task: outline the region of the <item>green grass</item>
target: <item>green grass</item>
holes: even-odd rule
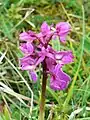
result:
[[[88,14],[90,10],[86,10],[86,5],[85,8],[81,1],[75,0],[51,0],[53,1],[47,0],[48,1],[40,0],[2,0],[0,2],[0,93],[1,91],[0,98],[0,111],[4,110],[0,114],[0,120],[37,120],[38,118],[39,107],[39,103],[41,91],[41,77],[42,79],[41,70],[41,66],[37,72],[39,77],[37,83],[35,84],[30,80],[29,73],[25,71],[20,71],[18,58],[22,57],[22,54],[19,49],[19,35],[22,31],[30,29],[34,31],[39,31],[41,25],[43,21],[47,21],[49,25],[53,23],[55,24],[61,21],[67,21],[71,24],[72,30],[68,36],[66,45],[59,44],[58,40],[52,42],[52,46],[57,50],[61,49],[66,50],[72,50],[75,57],[73,63],[64,67],[63,70],[70,75],[72,80],[68,88],[64,91],[52,91],[49,86],[49,79],[48,79],[45,110],[46,114],[45,119],[48,120],[90,120],[90,82],[90,44],[90,37],[89,18]],[[87,2],[88,7],[90,2]]]

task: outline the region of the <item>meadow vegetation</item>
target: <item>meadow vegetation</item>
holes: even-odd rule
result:
[[[46,0],[48,1],[42,0],[0,0],[0,120],[38,120],[39,106],[41,91],[41,85],[42,75],[41,66],[37,70],[38,76],[38,81],[34,84],[29,75],[28,71],[21,71],[19,65],[19,60],[23,55],[19,48],[20,41],[19,38],[19,34],[24,31],[32,30],[38,32],[40,29],[41,24],[45,21],[49,24],[55,24],[62,21],[66,21],[70,23],[71,27],[71,31],[67,38],[67,41],[65,45],[59,44],[57,40],[52,43],[56,50],[60,49],[65,50],[72,50],[74,57],[74,62],[68,65],[67,65],[62,69],[71,76],[71,81],[67,89],[63,91],[53,91],[49,86],[49,77],[48,82],[46,90],[46,95],[45,116],[45,120],[90,120],[90,63],[90,18],[89,20],[90,11],[89,13],[90,4],[89,0],[81,1],[83,0]]]

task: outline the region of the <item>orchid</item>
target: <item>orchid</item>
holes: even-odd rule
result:
[[[24,57],[20,59],[21,67],[22,70],[28,70],[31,76],[32,80],[34,80],[36,82],[38,78],[37,78],[38,76],[35,71],[37,67],[45,61],[46,63],[46,70],[47,74],[50,74],[50,87],[54,90],[64,90],[68,85],[70,81],[70,77],[65,73],[63,72],[62,67],[66,64],[73,62],[73,56],[71,51],[58,51],[58,52],[53,49],[49,44],[50,40],[52,40],[53,36],[59,37],[59,38],[61,42],[65,42],[67,34],[69,33],[70,29],[70,24],[66,22],[61,22],[57,24],[55,30],[52,30],[50,26],[45,22],[41,25],[41,28],[40,33],[37,34],[32,31],[24,32],[20,34],[20,38],[23,42],[24,41],[20,46],[21,51],[24,53]],[[38,42],[38,45],[35,44],[35,42]]]
[[[36,72],[37,66],[38,68],[41,63],[43,69],[42,70],[43,75],[42,84],[42,91],[41,96],[40,111],[39,120],[44,120],[44,112],[45,98],[46,84],[48,75],[50,75],[50,85],[51,89],[55,90],[63,90],[67,88],[69,83],[71,80],[70,76],[63,72],[63,66],[65,65],[73,62],[73,56],[72,51],[58,51],[54,50],[52,46],[50,45],[52,38],[53,40],[57,40],[58,39],[54,39],[58,37],[60,41],[60,42],[65,43],[66,41],[66,37],[68,34],[71,28],[70,29],[70,24],[66,22],[61,22],[55,25],[57,26],[54,29],[52,25],[50,27],[45,21],[41,26],[40,33],[34,33],[33,31],[29,30],[28,32],[24,32],[20,34],[20,40],[23,42],[20,44],[20,48],[24,55],[24,57],[22,58],[20,58],[20,66],[22,70],[28,70],[30,74],[32,80],[35,82],[38,80],[38,76]]]

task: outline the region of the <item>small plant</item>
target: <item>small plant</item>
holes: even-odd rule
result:
[[[41,98],[40,109],[39,120],[44,120],[44,114],[45,98],[46,86],[48,75],[50,75],[50,85],[51,89],[56,90],[64,90],[68,85],[70,81],[70,76],[69,76],[65,73],[62,71],[62,67],[66,64],[73,62],[73,58],[72,51],[58,51],[54,50],[50,44],[51,40],[56,40],[57,36],[60,40],[60,42],[65,43],[67,34],[69,33],[70,29],[70,24],[66,22],[61,22],[55,25],[57,26],[54,29],[53,25],[49,26],[48,25],[45,21],[41,26],[40,33],[35,33],[32,31],[24,32],[20,34],[20,40],[22,40],[23,41],[20,46],[21,51],[24,53],[24,57],[22,58],[20,58],[20,65],[22,70],[28,70],[30,74],[33,81],[36,82],[38,77],[37,73],[35,71],[36,67],[38,67],[40,63],[42,66],[43,73],[42,88]]]

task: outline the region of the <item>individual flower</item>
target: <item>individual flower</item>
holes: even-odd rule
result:
[[[72,51],[59,51],[55,53],[55,57],[57,62],[62,65],[68,64],[72,62],[73,62],[74,55],[73,57]]]
[[[22,70],[28,70],[30,74],[33,81],[36,82],[38,78],[37,79],[37,75],[35,71],[36,67],[36,65],[35,65],[37,60],[38,59],[34,57],[36,56],[32,56],[28,55],[29,56],[26,56],[20,59],[20,65]]]
[[[21,43],[20,47],[21,51],[25,54],[29,54],[29,55],[33,53],[34,49],[33,45],[29,42],[25,43]]]
[[[71,78],[70,77],[70,76],[63,72],[62,68],[65,64],[69,64],[69,63],[73,62],[73,56],[71,51],[64,51],[56,52],[58,51],[55,52],[54,50],[55,60],[51,59],[52,58],[47,58],[46,61],[47,67],[48,69],[47,70],[50,75],[50,87],[55,90],[65,90],[63,89],[67,88],[68,84],[69,83]]]
[[[71,29],[71,27],[69,23],[67,22],[61,22],[57,24],[56,25],[56,35],[58,35],[60,40],[60,41],[64,43],[66,41],[66,37],[70,31]]]
[[[45,44],[49,44],[48,43],[51,39],[53,35],[54,31],[51,31],[51,27],[49,26],[48,25],[45,21],[41,26],[40,33],[37,34],[37,39],[38,37],[39,41],[45,45]]]
[[[22,70],[33,70],[37,67],[35,66],[36,60],[38,58],[36,58],[32,56],[29,55],[27,56],[22,57],[24,58],[20,58],[20,66]]]

